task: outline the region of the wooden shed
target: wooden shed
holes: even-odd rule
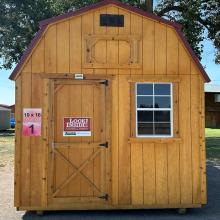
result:
[[[177,208],[200,207],[206,203],[206,177],[204,127],[204,83],[210,80],[181,32],[181,25],[169,21],[117,1],[106,0],[82,9],[42,21],[38,32],[9,78],[16,81],[16,123],[15,174],[15,206],[20,210],[126,209],[135,208]]]

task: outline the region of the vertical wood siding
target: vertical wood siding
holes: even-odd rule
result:
[[[203,81],[198,70],[174,30],[168,26],[110,5],[64,21],[50,25],[48,29],[25,66],[16,82],[17,87],[16,98],[16,167],[15,206],[42,206],[47,204],[46,198],[45,177],[46,160],[41,160],[47,153],[47,145],[43,137],[32,137],[18,136],[21,132],[22,109],[31,107],[49,109],[45,102],[49,94],[45,93],[48,82],[42,80],[37,73],[78,73],[82,72],[88,74],[111,74],[116,76],[112,79],[111,116],[111,143],[112,155],[111,172],[112,177],[111,194],[112,204],[128,205],[132,204],[137,205],[190,204],[197,204],[206,203],[205,154],[204,131],[204,110]],[[179,81],[174,83],[174,136],[182,139],[182,143],[130,143],[129,139],[134,130],[131,111],[134,111],[134,102],[131,97],[135,90],[128,81],[129,77],[136,76],[139,81],[145,76],[146,81],[151,81],[156,74],[164,80],[171,76],[179,76]],[[119,35],[139,34],[141,37],[138,54],[141,67],[137,69],[103,68],[84,68],[86,49],[84,37],[87,34],[105,35],[112,34]],[[95,49],[95,55],[102,62],[111,64],[124,63],[130,53],[130,49],[125,41],[103,41],[98,43]],[[125,28],[99,26],[99,14],[106,13],[123,14],[125,18]],[[69,111],[62,106],[68,105],[68,97],[64,98],[59,96],[56,108],[60,108],[59,111]],[[71,160],[76,160],[72,151],[63,152]],[[57,172],[69,173],[68,166],[62,165],[62,171],[57,168]],[[63,195],[74,194],[74,189],[66,189]],[[85,88],[81,91],[85,96],[93,93]],[[55,133],[55,138],[63,139],[62,134]],[[57,174],[56,184],[62,181]],[[99,166],[100,161],[94,161],[94,166]],[[80,179],[76,179],[79,187],[83,187],[80,183]],[[88,191],[83,191],[86,195],[92,193]],[[44,113],[44,124],[47,119]],[[96,178],[99,183],[101,177]],[[74,94],[74,90],[68,93]],[[82,109],[85,113],[88,109]],[[63,161],[55,161],[59,164]],[[62,91],[58,94],[62,95]]]

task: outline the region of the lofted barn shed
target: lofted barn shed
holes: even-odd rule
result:
[[[107,0],[76,11],[45,20],[40,23],[40,29],[9,78],[16,81],[16,122],[15,181],[15,206],[20,210],[104,209],[144,208],[181,208],[200,207],[206,203],[206,179],[204,125],[204,83],[210,80],[183,35],[180,25],[114,0]]]

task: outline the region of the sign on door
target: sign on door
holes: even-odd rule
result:
[[[91,118],[87,117],[64,117],[63,126],[63,136],[91,136]]]

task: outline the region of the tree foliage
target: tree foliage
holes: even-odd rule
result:
[[[85,0],[83,1],[77,0],[2,0],[0,2],[0,56],[3,60],[1,67],[8,69],[12,67],[13,64],[18,62],[21,56],[29,43],[39,29],[39,21],[54,16],[89,5],[98,1],[99,0]],[[201,58],[202,52],[202,43],[204,36],[204,32],[207,33],[207,37],[212,40],[216,49],[216,63],[220,63],[220,0],[194,0],[190,1],[186,0],[159,0],[154,12],[159,16],[167,18],[173,21],[177,21],[183,25],[183,30],[188,40],[198,57]],[[141,0],[121,0],[124,2],[147,11],[147,5],[145,1]]]

